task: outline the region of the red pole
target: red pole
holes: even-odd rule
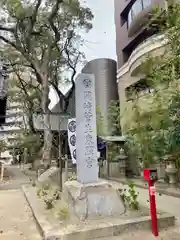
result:
[[[150,206],[151,221],[152,227],[152,233],[155,235],[153,236],[158,236],[158,229],[157,216],[156,207],[155,192],[155,187],[153,182],[151,181],[149,181],[148,184],[149,190]]]

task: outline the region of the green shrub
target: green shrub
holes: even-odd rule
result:
[[[48,210],[53,208],[54,206],[54,199],[51,197],[47,197],[49,196],[43,198],[43,199],[46,207],[44,208],[48,209]]]
[[[60,196],[60,192],[59,189],[55,189],[54,194],[53,192],[53,196],[55,200],[59,200],[61,195]]]
[[[59,200],[60,198],[60,191],[57,189],[53,190],[49,184],[45,184],[45,185],[40,186],[42,187],[37,188],[37,192],[36,192],[38,197],[43,199],[42,200],[44,201],[46,208],[47,209],[52,209],[54,206],[55,201]]]
[[[73,181],[77,180],[77,176],[76,175],[72,175],[72,176],[68,178],[68,181]]]
[[[133,181],[129,181],[128,184],[128,189],[118,189],[119,192],[122,199],[127,206],[132,210],[139,210],[139,206],[138,197],[139,193],[137,193],[136,189],[135,191],[135,186]]]
[[[68,217],[69,211],[68,205],[65,204],[65,205],[60,208],[59,213],[59,217],[62,219],[66,219]]]

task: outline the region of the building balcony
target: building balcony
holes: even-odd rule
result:
[[[18,122],[19,123],[23,123],[24,119],[23,116],[21,116],[17,114],[18,115],[12,116],[6,116],[6,118],[5,123],[8,124],[12,124]]]
[[[1,134],[1,133],[12,132],[16,131],[20,131],[22,128],[19,126],[15,125],[11,125],[5,126],[4,125],[0,127],[0,136]]]
[[[7,101],[7,109],[20,108],[21,106],[22,105],[18,102],[11,102]]]
[[[155,35],[151,37],[150,37],[142,43],[138,45],[138,47],[133,51],[128,60],[117,72],[117,76],[118,82],[122,79],[124,75],[128,74],[133,77],[133,76],[137,76],[139,72],[139,66],[146,60],[150,53],[153,56],[157,56],[162,54],[164,51],[164,46],[167,45],[167,40],[164,35]]]
[[[13,133],[9,132],[5,133],[0,131],[0,140],[9,141],[7,140],[17,138],[18,134],[19,133],[13,132],[15,133],[11,132]]]
[[[149,56],[155,57],[163,54],[168,42],[164,35],[154,35],[142,43],[133,51],[128,60],[117,72],[118,91],[119,93],[121,117],[121,123],[122,131],[124,131],[122,126],[125,126],[132,111],[132,106],[131,101],[128,101],[126,94],[127,89],[132,86],[136,83],[145,78],[143,67],[144,62],[146,61]],[[151,98],[150,98],[145,94],[144,96],[139,99],[142,104],[144,104],[144,106],[141,105],[142,108],[145,108],[150,107],[151,103]]]
[[[18,108],[10,108],[6,110],[6,117],[14,116],[21,115],[24,113]]]

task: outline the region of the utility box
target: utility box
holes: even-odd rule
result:
[[[143,170],[144,174],[144,180],[150,182],[150,181],[155,182],[158,180],[157,171],[157,169],[147,168]]]

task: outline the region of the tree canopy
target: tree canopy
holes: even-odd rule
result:
[[[44,118],[44,142],[43,161],[50,161],[51,156],[50,156],[52,144],[52,136],[50,122],[49,97],[49,88],[51,84],[58,93],[60,99],[63,103],[63,110],[66,111],[69,103],[69,99],[74,89],[74,78],[76,74],[76,67],[78,63],[84,61],[84,55],[80,50],[80,46],[83,44],[82,33],[91,29],[93,16],[89,8],[82,6],[79,0],[36,0],[32,1],[28,0],[2,0],[0,3],[1,18],[0,16],[0,40],[1,44],[0,50],[1,58],[8,67],[10,72],[18,74],[18,78],[25,87],[29,86],[29,78],[22,78],[21,73],[29,73],[30,78],[35,82],[35,85],[40,84],[41,96],[41,107]],[[66,97],[59,90],[59,84],[66,80],[67,82],[67,77],[64,77],[66,70],[70,72],[68,80],[72,85],[72,89]]]

